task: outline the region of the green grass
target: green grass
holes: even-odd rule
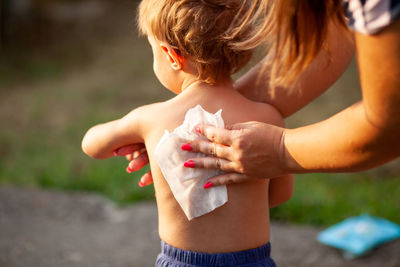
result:
[[[15,185],[29,187],[51,188],[57,190],[94,192],[103,195],[122,205],[141,200],[154,200],[154,191],[152,187],[140,188],[137,184],[142,173],[132,174],[125,173],[126,161],[122,158],[113,158],[101,161],[91,159],[84,155],[80,148],[81,139],[86,130],[94,124],[118,118],[137,106],[166,99],[172,95],[160,86],[152,72],[152,54],[144,39],[137,39],[130,37],[110,38],[110,41],[92,46],[83,60],[69,57],[81,57],[82,51],[68,49],[68,60],[64,61],[61,55],[44,54],[41,58],[19,55],[18,62],[12,60],[0,61],[0,122],[2,126],[0,132],[0,185]],[[335,223],[347,217],[364,213],[384,217],[400,224],[400,196],[399,161],[398,163],[383,167],[377,171],[354,174],[313,174],[297,176],[294,196],[290,201],[271,211],[271,218],[294,223],[325,225]],[[335,88],[298,114],[288,120],[288,126],[293,127],[323,119],[359,98],[354,65]],[[350,92],[357,92],[350,97]]]
[[[78,122],[82,127],[66,129],[64,134],[52,133],[44,129],[38,129],[30,131],[22,138],[11,132],[3,131],[0,139],[3,155],[0,161],[0,185],[14,185],[47,188],[71,191],[84,191],[102,194],[120,204],[130,203],[140,200],[149,200],[154,198],[154,190],[150,187],[144,189],[137,187],[138,179],[148,168],[134,174],[129,174],[125,172],[127,161],[123,158],[118,157],[100,161],[88,158],[80,149],[80,141],[81,135],[85,128],[84,124]]]
[[[400,223],[400,214],[399,210],[400,198],[400,182],[398,177],[388,177],[379,179],[367,173],[359,174],[315,174],[299,175],[296,177],[294,194],[291,200],[284,204],[271,210],[271,217],[275,219],[303,224],[330,225],[351,216],[367,213],[371,215],[383,217],[398,223]]]

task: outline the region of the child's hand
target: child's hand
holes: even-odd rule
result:
[[[125,156],[129,163],[126,169],[127,172],[130,173],[135,172],[141,169],[149,163],[147,152],[144,144],[132,144],[134,145],[129,145],[119,148],[114,151],[114,156]],[[142,176],[139,182],[139,186],[142,187],[147,186],[152,184],[153,182],[151,171],[149,171]]]

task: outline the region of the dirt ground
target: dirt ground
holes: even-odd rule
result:
[[[66,266],[87,267],[91,266],[102,267],[139,267],[154,266],[154,260],[159,251],[160,247],[157,231],[157,218],[156,207],[153,202],[143,202],[123,208],[119,208],[103,197],[82,193],[67,193],[10,187],[0,187],[0,267],[62,267]],[[339,251],[320,244],[316,241],[316,236],[321,229],[317,227],[288,225],[277,222],[272,222],[272,256],[280,267],[290,267],[294,266],[303,267],[317,266],[330,267],[359,267],[363,266],[396,267],[400,266],[400,240],[383,245],[365,257],[354,260],[346,260]]]

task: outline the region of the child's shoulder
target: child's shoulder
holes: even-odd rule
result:
[[[128,125],[132,125],[132,127],[136,127],[138,129],[142,129],[144,130],[148,125],[150,123],[156,118],[160,116],[162,113],[164,102],[159,102],[141,106],[134,109],[127,114],[122,118],[123,123]]]
[[[154,103],[141,106],[134,109],[125,116],[126,117],[134,117],[137,119],[141,118],[140,119],[145,121],[161,113],[165,105],[165,102],[156,102],[158,103]]]
[[[260,102],[255,102],[246,98],[242,96],[239,102],[233,108],[234,112],[238,118],[242,121],[257,121],[275,125],[279,126],[283,126],[283,118],[280,112],[273,106],[269,104]]]
[[[275,107],[270,104],[258,102],[256,102],[250,101],[253,102],[254,110],[254,116],[258,118],[254,119],[261,122],[265,122],[270,124],[279,125],[277,126],[283,125],[283,118],[280,112]]]

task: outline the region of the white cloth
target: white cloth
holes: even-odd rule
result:
[[[224,122],[221,115],[222,109],[213,114],[206,111],[199,105],[187,111],[183,124],[179,126],[171,133],[166,130],[155,150],[155,158],[174,196],[180,205],[189,220],[210,212],[226,203],[228,199],[226,186],[217,186],[205,190],[203,186],[209,178],[222,173],[220,170],[213,170],[190,168],[184,167],[184,162],[192,158],[203,157],[206,155],[199,153],[195,153],[181,150],[181,146],[188,142],[202,138],[206,139],[205,137],[195,132],[194,128],[200,124],[208,124],[220,128],[224,128]]]

